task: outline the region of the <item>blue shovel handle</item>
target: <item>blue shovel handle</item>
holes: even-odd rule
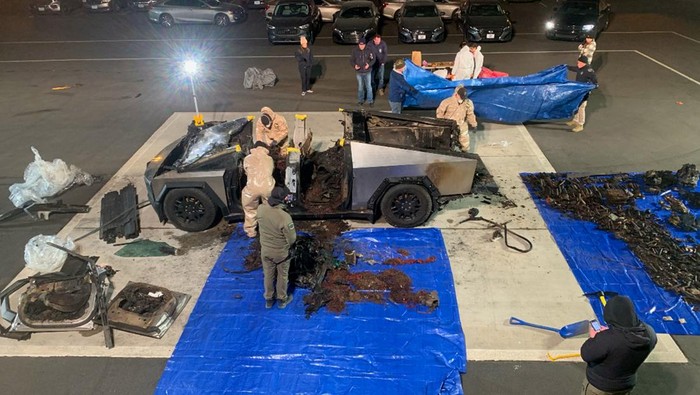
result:
[[[548,326],[540,325],[527,322],[522,320],[515,317],[511,317],[509,323],[512,325],[522,325],[551,331],[559,333],[560,332],[560,328],[556,328]]]

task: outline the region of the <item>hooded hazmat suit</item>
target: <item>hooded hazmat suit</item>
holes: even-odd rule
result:
[[[481,47],[479,46],[474,53],[471,52],[469,46],[465,45],[457,54],[455,58],[452,70],[453,78],[454,81],[478,78],[482,70],[484,58],[481,52]]]
[[[261,110],[261,115],[256,122],[255,141],[261,141],[270,147],[274,145],[280,148],[280,154],[285,158],[287,154],[287,147],[289,146],[288,131],[288,127],[286,119],[282,116],[277,114],[269,107],[263,107]],[[270,124],[267,127],[263,122],[263,115],[267,115],[271,120]]]
[[[453,95],[443,100],[438,107],[436,111],[436,117],[450,119],[456,121],[460,129],[459,142],[463,151],[467,151],[469,147],[469,127],[476,128],[477,124],[475,115],[473,102],[465,96],[460,104],[459,89],[466,89],[461,86],[456,87]]]
[[[247,182],[242,191],[241,201],[244,212],[244,230],[249,237],[257,237],[257,232],[256,228],[257,224],[257,210],[261,200],[266,202],[275,184],[273,176],[274,164],[272,159],[269,155],[268,149],[262,146],[252,148],[249,155],[244,158],[243,166],[247,176]]]

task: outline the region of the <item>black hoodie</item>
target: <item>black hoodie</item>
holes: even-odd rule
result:
[[[638,318],[631,300],[625,296],[615,296],[608,301],[604,310],[604,317],[609,329],[597,333],[595,337],[589,339],[581,346],[581,357],[588,365],[586,371],[588,381],[595,387],[603,391],[612,392],[630,390],[636,385],[636,371],[655,347],[657,340],[654,330]]]

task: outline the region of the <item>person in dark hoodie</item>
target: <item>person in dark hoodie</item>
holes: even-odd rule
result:
[[[608,326],[597,333],[591,329],[591,337],[581,346],[581,357],[587,363],[586,376],[583,385],[582,395],[621,395],[630,393],[636,384],[636,372],[654,348],[657,342],[655,331],[647,324],[639,320],[632,302],[627,296],[615,296],[607,301],[604,311],[604,318]]]
[[[286,208],[284,200],[288,193],[285,187],[276,186],[272,190],[271,194],[267,200],[267,204],[263,203],[259,206],[257,211],[258,229],[260,235],[261,255],[264,279],[264,297],[266,301],[266,308],[270,308],[274,305],[276,296],[278,308],[283,309],[292,301],[293,297],[288,291],[289,272],[292,255],[291,249],[296,240],[296,234],[295,227],[290,214],[286,212]]]

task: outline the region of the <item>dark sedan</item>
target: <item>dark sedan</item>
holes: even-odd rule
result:
[[[96,12],[109,12],[111,11],[116,12],[127,7],[127,0],[82,0],[84,9],[89,11]]]
[[[504,42],[512,40],[513,36],[513,28],[512,23],[509,17],[509,13],[500,6],[498,0],[473,0],[464,4],[461,14],[461,27],[465,35],[466,40],[470,41],[481,42],[487,41]]]
[[[553,13],[547,20],[545,27],[546,31],[545,34],[548,39],[557,39],[581,41],[587,33],[597,37],[602,31],[607,29],[610,21],[611,8],[606,0],[566,0],[553,9]]]
[[[446,36],[445,26],[433,1],[418,0],[407,2],[402,6],[398,13],[398,23],[399,33],[398,38],[401,43],[441,42],[445,40]]]
[[[334,42],[344,44],[357,44],[361,38],[370,39],[377,33],[379,20],[380,15],[375,5],[370,1],[350,1],[343,4],[339,13],[337,16],[333,25],[333,38]]]
[[[267,24],[268,39],[270,43],[298,43],[301,36],[306,36],[309,42],[313,42],[315,33],[319,30],[321,23],[321,17],[320,12],[313,0],[281,0],[276,4],[271,18]]]

